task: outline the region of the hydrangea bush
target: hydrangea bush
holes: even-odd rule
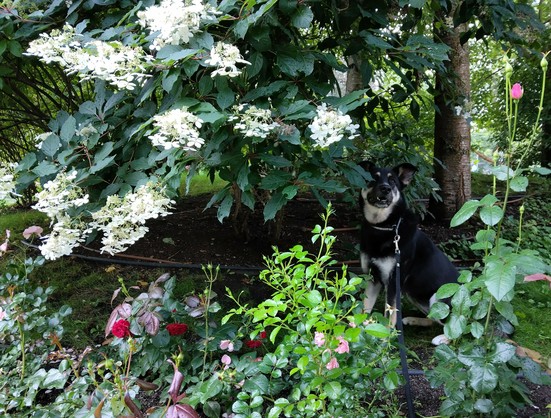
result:
[[[373,98],[373,107],[383,103],[383,96],[368,89],[338,94],[334,71],[347,71],[346,58],[363,46],[368,53],[366,64],[388,54],[385,44],[398,35],[358,29],[351,40],[332,31],[330,22],[349,18],[319,3],[266,0],[253,2],[201,0],[149,0],[139,3],[112,1],[105,5],[86,1],[52,2],[50,9],[38,11],[27,20],[17,20],[17,13],[3,15],[1,19],[13,19],[30,41],[23,52],[26,58],[62,68],[74,83],[81,83],[84,96],[88,97],[74,113],[59,112],[49,124],[49,132],[37,132],[37,150],[27,154],[14,171],[18,193],[39,182],[48,197],[39,208],[52,215],[52,230],[42,248],[47,259],[57,258],[96,235],[104,236],[104,252],[121,252],[146,231],[141,223],[128,233],[112,230],[119,216],[112,212],[112,199],[122,199],[149,184],[163,203],[176,198],[184,172],[188,183],[199,168],[227,180],[227,186],[213,197],[209,205],[217,205],[220,222],[234,210],[262,210],[265,220],[272,220],[299,190],[310,189],[325,204],[324,195],[363,185],[366,174],[356,166],[354,152],[363,147],[359,135],[367,126],[359,121]],[[424,35],[408,36],[406,31],[387,60],[404,81],[403,63],[435,69],[446,59],[445,48]],[[67,200],[60,188],[46,191],[51,183],[60,185],[69,178],[68,191],[81,193],[78,207],[57,213],[54,202]],[[364,5],[353,4],[350,11],[354,19],[388,20],[385,10],[365,12]],[[164,216],[170,206],[157,202],[158,216]],[[329,49],[323,45],[324,40],[338,45]],[[409,13],[404,24],[419,17]],[[417,1],[402,7],[419,8]],[[371,72],[366,68],[366,80]]]

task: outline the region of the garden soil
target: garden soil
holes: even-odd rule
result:
[[[312,230],[316,224],[322,224],[323,209],[319,202],[311,196],[305,195],[288,203],[285,208],[279,238],[274,236],[279,227],[273,222],[264,222],[261,213],[250,213],[239,217],[239,221],[229,218],[220,223],[216,216],[216,207],[205,209],[210,196],[188,197],[177,203],[172,215],[148,222],[149,233],[125,252],[113,258],[98,253],[100,243],[94,243],[79,252],[80,256],[108,263],[116,262],[145,267],[154,266],[168,269],[197,269],[206,264],[218,265],[232,274],[223,274],[218,294],[224,294],[225,286],[235,290],[245,287],[258,286],[252,294],[259,298],[268,297],[269,293],[253,280],[264,265],[264,258],[273,254],[275,246],[284,251],[298,244],[315,253],[319,247],[312,243]],[[333,227],[337,240],[333,249],[334,258],[341,263],[346,263],[351,271],[359,271],[358,254],[358,231],[360,220],[356,203],[337,199],[332,203],[335,213],[330,217],[329,225]],[[417,415],[422,416],[437,416],[439,406],[444,395],[442,391],[433,389],[422,373],[411,377],[411,387]],[[549,410],[545,407],[551,403],[551,387],[528,384],[533,405],[520,412],[517,416],[522,418],[542,416],[548,416]],[[406,332],[406,345],[414,347],[410,357],[415,359],[409,366],[419,371],[427,367],[433,349],[430,344],[417,341],[417,333]],[[434,224],[420,226],[436,243],[455,239],[464,239],[474,235],[475,231],[450,229]],[[407,411],[404,389],[397,392],[402,412],[406,417]],[[458,264],[468,264],[468,260],[453,260]],[[237,230],[248,230],[247,234],[238,234]],[[438,327],[434,327],[434,335],[440,333]]]

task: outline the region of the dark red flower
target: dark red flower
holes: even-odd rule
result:
[[[184,334],[188,329],[187,325],[183,323],[171,323],[166,326],[167,331],[168,331],[171,336],[175,336]]]
[[[259,338],[261,339],[265,339],[267,336],[267,335],[266,331],[261,331],[259,334]]]
[[[262,342],[257,340],[250,340],[245,342],[246,346],[252,349],[254,349],[260,347],[262,344]]]
[[[119,338],[123,338],[131,335],[130,332],[130,322],[124,319],[120,319],[114,323],[112,328],[111,331],[114,336]]]

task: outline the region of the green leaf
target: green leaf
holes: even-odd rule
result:
[[[207,401],[203,406],[203,413],[209,418],[216,418],[220,417],[221,413],[221,408],[220,404],[216,401]]]
[[[480,217],[482,221],[485,225],[492,226],[496,225],[503,217],[503,211],[500,207],[496,206],[491,206],[487,207],[483,207],[480,211]]]
[[[70,116],[69,116],[63,124],[60,131],[60,137],[63,141],[68,142],[72,139],[75,134],[76,128],[76,121],[74,117]]]
[[[55,155],[61,144],[58,136],[52,133],[46,137],[42,143],[40,148],[42,152],[46,155],[50,157],[52,157]]]
[[[269,172],[266,176],[262,178],[260,185],[261,188],[265,190],[273,190],[277,189],[286,185],[291,181],[292,177],[291,173],[284,171],[273,171],[275,170]]]
[[[436,298],[439,299],[444,299],[453,296],[459,289],[460,285],[456,283],[449,283],[441,286],[438,290],[436,294]]]
[[[265,222],[266,221],[274,219],[278,211],[286,204],[288,200],[281,191],[276,191],[272,196],[265,206],[263,212]]]
[[[371,323],[373,324],[368,324],[364,329],[366,333],[372,336],[379,338],[385,338],[389,337],[390,333],[390,330],[385,326],[381,324],[377,323]]]
[[[484,327],[478,322],[475,322],[471,323],[471,335],[473,335],[473,337],[477,339],[481,338],[484,332]]]
[[[428,317],[432,319],[441,320],[445,318],[449,315],[450,310],[448,305],[446,303],[440,302],[435,302],[431,307]]]
[[[278,51],[277,52],[277,64],[282,72],[292,77],[296,77],[301,75],[308,76],[313,72],[314,66],[314,55],[304,51],[299,51],[290,47],[285,47]]]
[[[224,198],[221,203],[218,209],[217,214],[217,219],[218,219],[221,224],[225,218],[229,216],[231,208],[233,204],[233,197],[232,195],[228,193]]]
[[[49,369],[42,383],[42,387],[50,389],[52,388],[61,389],[64,387],[67,380],[67,376],[66,376],[57,369]]]
[[[340,383],[337,381],[329,381],[331,382],[326,382],[323,387],[324,392],[325,392],[330,399],[338,399],[341,395],[342,391],[342,387]]]
[[[257,375],[245,380],[245,382],[242,389],[254,395],[263,395],[269,393],[269,382],[267,377],[261,373]]]
[[[297,10],[291,17],[291,24],[295,27],[301,29],[305,29],[309,28],[314,16],[312,11],[309,7],[305,5],[301,5]]]
[[[306,368],[310,361],[308,356],[302,356],[297,362],[297,367],[303,374],[306,369]]]
[[[499,302],[515,287],[516,266],[496,260],[490,260],[487,264],[484,276],[486,280],[484,282],[486,287],[492,296]]]
[[[497,342],[495,349],[491,354],[490,361],[493,363],[505,363],[515,356],[516,350],[515,346],[512,345],[505,342]]]
[[[43,160],[31,171],[35,174],[42,179],[44,177],[57,173],[58,169],[56,165],[54,163],[47,161]]]
[[[488,414],[492,412],[494,408],[494,403],[489,399],[477,399],[477,400],[474,405],[474,409],[479,412],[484,414]]]
[[[193,56],[200,51],[196,49],[184,49],[179,46],[175,45],[167,45],[159,50],[156,56],[157,59],[168,61],[174,60],[175,61],[188,58]]]
[[[223,388],[223,383],[219,379],[217,375],[213,375],[210,379],[203,383],[200,387],[200,395],[201,403],[205,403],[209,399],[213,398],[221,392]]]
[[[513,178],[512,178],[509,185],[512,190],[516,192],[525,192],[528,186],[529,182],[528,178],[524,176],[517,176]]]
[[[496,387],[498,382],[498,375],[494,365],[490,363],[487,363],[483,365],[475,365],[469,369],[469,378],[470,386],[477,392],[483,394],[491,393]]]
[[[310,308],[314,308],[321,304],[321,303],[323,299],[321,293],[317,290],[313,290],[305,294],[299,301],[299,302],[305,306]]]
[[[480,206],[480,202],[477,200],[471,200],[466,202],[452,218],[450,223],[451,227],[455,227],[461,225],[473,216],[476,211]]]
[[[458,338],[464,334],[466,330],[467,326],[467,318],[463,315],[459,315],[452,313],[444,326],[444,332],[447,337],[453,340]]]

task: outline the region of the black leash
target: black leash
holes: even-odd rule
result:
[[[396,308],[397,320],[396,325],[399,332],[398,336],[399,348],[402,371],[405,381],[405,393],[407,402],[408,414],[408,418],[415,418],[415,411],[414,407],[410,381],[405,348],[405,342],[403,332],[402,312],[401,303],[400,269],[400,261],[401,263],[399,244],[400,236],[398,230],[402,219],[400,218],[396,226],[394,239],[395,249],[395,256],[396,264],[395,271],[396,293]]]

